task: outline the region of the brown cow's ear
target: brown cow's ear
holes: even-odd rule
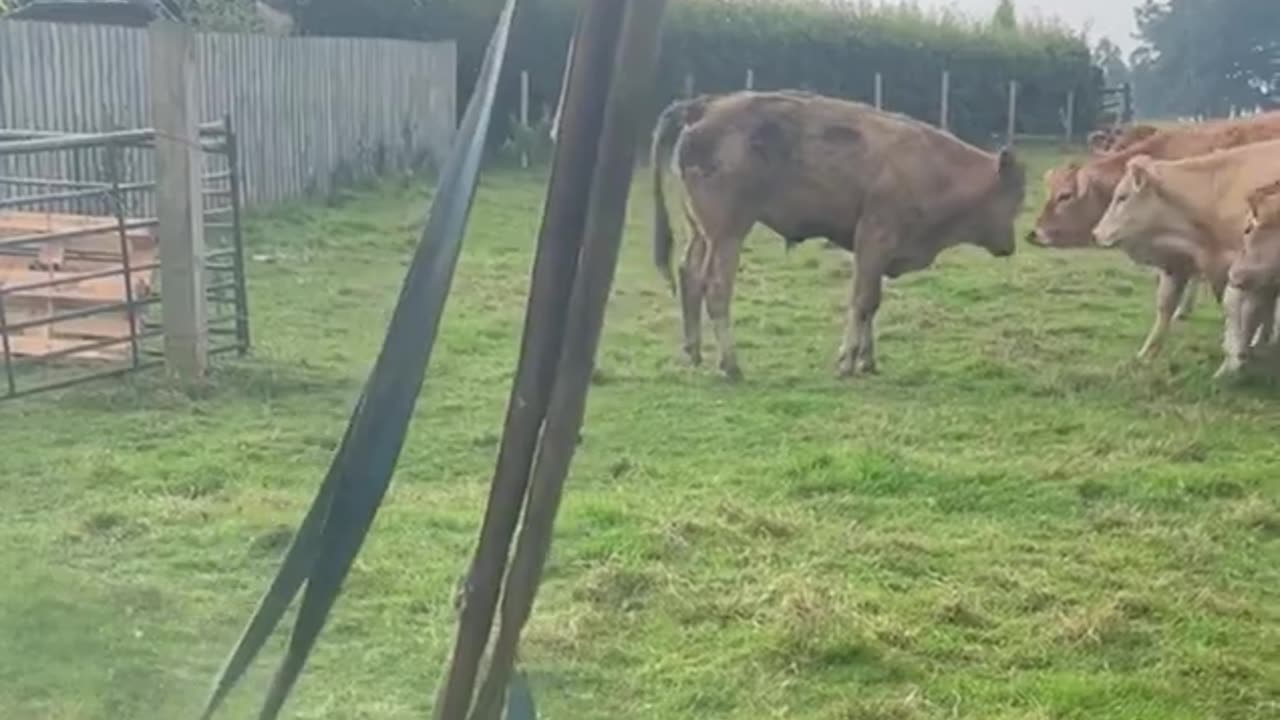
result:
[[[1154,175],[1151,164],[1152,160],[1149,156],[1143,155],[1139,155],[1132,158],[1128,161],[1128,168],[1135,180],[1135,187],[1139,189],[1144,187],[1152,181]]]

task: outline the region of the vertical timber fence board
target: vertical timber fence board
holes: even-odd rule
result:
[[[200,122],[216,121],[229,114],[238,131],[243,165],[244,199],[248,205],[266,205],[317,191],[330,192],[333,179],[350,170],[354,177],[370,173],[375,155],[388,170],[403,168],[413,158],[426,157],[441,163],[451,144],[456,120],[456,50],[453,42],[418,43],[394,40],[279,37],[204,33],[197,35]],[[147,30],[122,27],[0,20],[0,129],[95,132],[152,126]],[[98,154],[67,152],[0,158],[0,176],[101,180]],[[132,148],[123,154],[126,182],[153,181],[150,151]],[[0,185],[0,198],[41,193],[41,189]],[[139,194],[131,214],[152,213],[154,202]],[[210,172],[225,169],[220,160],[206,165]]]

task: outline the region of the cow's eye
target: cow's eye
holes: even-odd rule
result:
[[[1127,201],[1130,197],[1129,193],[1126,192],[1122,193],[1118,193],[1115,198],[1117,203],[1123,203]]]
[[[1060,193],[1056,196],[1055,200],[1060,203],[1067,202],[1071,200],[1074,194],[1068,191]]]

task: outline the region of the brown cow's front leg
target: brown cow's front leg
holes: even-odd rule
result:
[[[852,285],[845,332],[838,359],[838,375],[845,378],[854,374],[871,374],[877,372],[874,348],[874,317],[880,304],[882,291],[883,263],[870,253],[856,259],[857,266]]]
[[[1253,348],[1259,348],[1273,344],[1276,340],[1274,323],[1278,291],[1277,287],[1265,287],[1256,291],[1256,306],[1251,309],[1249,320]]]
[[[716,339],[719,356],[719,367],[728,379],[737,381],[743,377],[736,355],[736,347],[732,332],[730,310],[743,236],[732,236],[719,241],[708,241],[709,263],[709,273],[706,279],[706,305]]]
[[[1214,375],[1215,380],[1232,376],[1242,369],[1248,359],[1251,341],[1261,327],[1272,319],[1274,298],[1270,293],[1243,290],[1236,287],[1227,287],[1223,299],[1224,320],[1223,349],[1224,357],[1222,363]]]
[[[1137,356],[1139,360],[1147,361],[1153,358],[1160,350],[1167,335],[1170,324],[1189,279],[1189,274],[1160,269],[1156,306],[1156,317],[1148,336]]]
[[[694,366],[700,365],[702,360],[701,345],[701,325],[702,309],[705,292],[705,262],[708,249],[706,240],[694,229],[678,274],[678,288],[680,296],[684,345],[683,349],[686,356]]]

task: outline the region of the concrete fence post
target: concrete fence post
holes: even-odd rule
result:
[[[151,108],[155,132],[155,160],[157,227],[161,265],[160,276],[165,359],[167,368],[185,381],[201,377],[206,370],[208,343],[202,180],[203,160],[198,130],[200,89],[198,79],[195,33],[187,26],[169,22],[157,22],[149,30]]]

